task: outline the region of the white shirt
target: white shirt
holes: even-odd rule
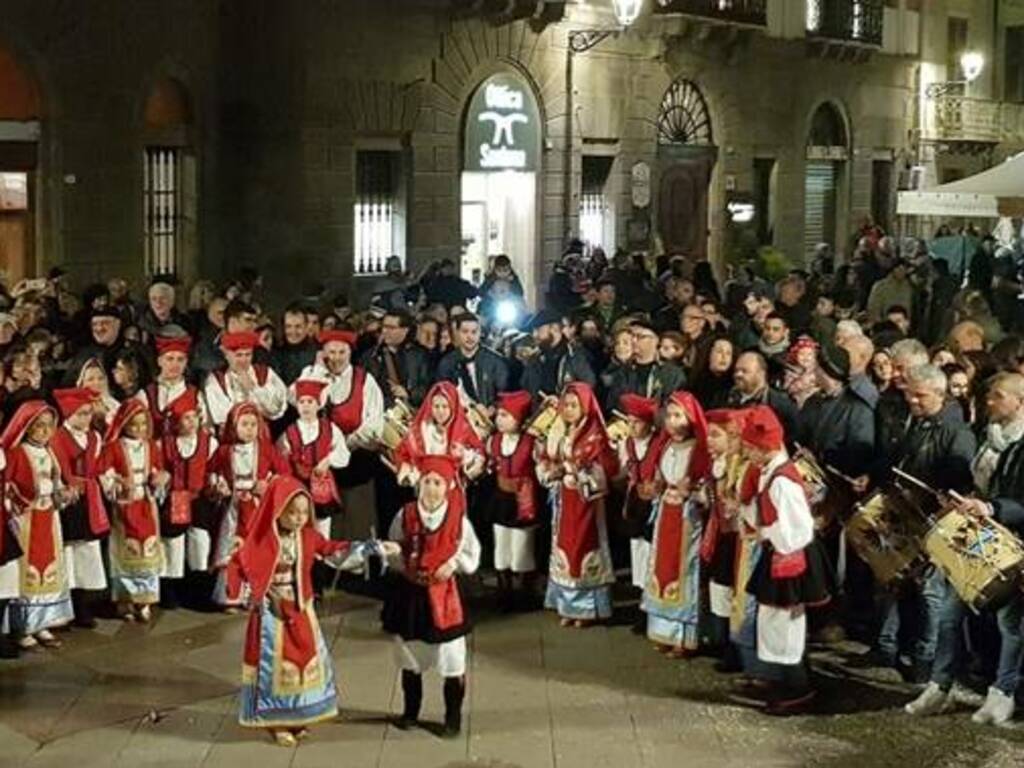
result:
[[[374,377],[368,373],[364,377],[361,424],[354,432],[345,436],[349,449],[357,448],[374,449],[379,441],[384,426],[384,400],[382,392]],[[354,374],[354,367],[350,365],[339,374],[334,374],[321,363],[317,363],[304,368],[299,378],[317,380],[327,384],[326,392],[327,404],[331,406],[347,402],[351,394]]]
[[[456,553],[449,562],[454,564],[456,573],[471,574],[476,571],[480,564],[481,547],[469,517],[463,516],[460,542]],[[448,505],[447,501],[434,510],[426,510],[421,503],[417,505],[420,520],[426,530],[436,532],[444,522],[448,509]],[[404,527],[404,512],[400,510],[393,518],[389,529],[388,538],[397,543],[403,542],[406,538]]]
[[[218,426],[225,424],[229,412],[234,405],[244,402],[250,402],[256,405],[266,420],[273,421],[284,415],[287,407],[287,388],[273,369],[268,369],[266,381],[262,386],[258,384],[255,369],[250,366],[249,375],[256,384],[247,395],[240,385],[238,375],[230,370],[224,373],[224,387],[221,386],[218,376],[212,373],[207,376],[203,391],[208,413],[213,423]]]
[[[185,394],[187,390],[187,382],[183,379],[169,384],[163,381],[158,380],[156,384],[157,404],[150,404],[147,389],[142,389],[134,396],[139,400],[145,404],[149,409],[152,405],[159,412],[163,412],[169,404],[174,402],[177,398]]]
[[[331,447],[328,455],[330,467],[341,469],[348,465],[350,460],[350,452],[343,434],[338,426],[331,422]],[[303,447],[313,444],[320,438],[320,423],[319,419],[311,421],[300,419],[295,422]],[[278,447],[283,456],[291,455],[291,445],[286,434],[282,434],[278,441]]]
[[[768,540],[778,554],[787,555],[798,551],[809,545],[814,537],[814,522],[804,489],[801,485],[788,478],[779,476],[773,480],[769,490],[769,497],[777,512],[777,518],[774,524],[759,529],[760,537],[764,540]],[[763,491],[771,475],[789,459],[785,452],[781,452],[761,470],[758,491]]]

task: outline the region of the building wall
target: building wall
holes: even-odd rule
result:
[[[68,265],[77,281],[116,273],[142,280],[141,123],[146,94],[159,75],[170,73],[186,84],[195,102],[200,160],[199,261],[186,276],[228,277],[243,263],[263,270],[272,293],[294,295],[304,282],[318,281],[363,300],[373,280],[352,280],[354,169],[357,148],[378,145],[404,147],[410,160],[408,263],[415,270],[437,256],[459,257],[461,122],[470,94],[489,73],[515,69],[534,86],[544,120],[544,151],[538,191],[538,254],[546,269],[576,231],[582,154],[612,154],[619,243],[625,246],[631,217],[630,168],[641,159],[657,167],[656,122],[662,96],[676,77],[687,77],[699,86],[711,112],[718,157],[710,188],[711,258],[724,257],[727,190],[752,191],[754,157],[778,159],[776,245],[798,261],[803,253],[805,144],[812,113],[826,99],[836,104],[846,119],[852,143],[838,241],[871,207],[871,161],[879,153],[899,159],[906,146],[914,87],[912,59],[875,52],[864,60],[821,55],[778,18],[778,1],[768,30],[700,41],[686,36],[672,20],[656,19],[569,61],[567,34],[589,18],[575,16],[539,31],[523,20],[496,26],[479,19],[450,19],[446,0],[309,0],[287,3],[253,0],[122,0],[68,5],[57,0],[6,0],[0,43],[24,59],[40,82],[48,113],[44,120],[43,265]]]

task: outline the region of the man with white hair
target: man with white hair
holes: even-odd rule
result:
[[[906,372],[912,368],[929,363],[928,349],[917,339],[905,339],[895,343],[890,350],[893,368],[892,385],[880,396],[876,410],[876,429],[877,443],[880,455],[888,455],[895,451],[909,413],[907,402],[903,394],[905,388]]]
[[[176,309],[176,293],[170,278],[156,277],[149,288],[147,295],[148,304],[138,323],[140,329],[144,334],[143,339],[147,342],[158,336],[176,336],[186,334],[189,330],[189,320]]]
[[[980,517],[993,516],[1019,533],[1024,525],[1024,471],[1024,375],[1004,372],[996,375],[989,382],[986,398],[989,421],[984,441],[974,459],[972,467],[974,483],[978,496],[968,500],[965,506],[969,512]],[[967,607],[954,590],[948,589],[939,619],[935,661],[928,686],[906,709],[909,714],[921,716],[948,711],[961,648],[963,621],[968,613]],[[1021,597],[1019,593],[998,611],[998,623],[1001,639],[998,672],[983,705],[972,717],[973,722],[1006,726],[1013,717],[1022,656],[1021,629]]]
[[[976,447],[975,437],[963,419],[962,411],[956,403],[947,401],[947,378],[940,368],[925,363],[909,369],[901,368],[902,391],[908,407],[909,417],[893,452],[880,458],[873,468],[872,479],[878,486],[890,482],[892,468],[899,468],[937,491],[954,491],[966,494],[974,488],[971,467]],[[915,594],[916,586],[900,600],[914,602],[922,617],[920,633],[914,643],[913,666],[908,675],[912,681],[923,683],[928,681],[935,652],[941,611],[948,586],[942,573],[934,569]],[[898,654],[899,606],[892,600],[878,638],[876,652],[880,661],[895,666]]]

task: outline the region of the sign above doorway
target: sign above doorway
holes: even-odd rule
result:
[[[531,88],[524,79],[512,73],[501,73],[489,77],[478,87],[470,103],[464,128],[464,170],[488,172],[497,171],[534,171],[538,170],[541,141],[540,116],[538,104]]]

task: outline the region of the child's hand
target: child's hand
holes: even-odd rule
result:
[[[255,495],[260,496],[264,495],[267,489],[267,482],[264,480],[260,480],[256,482],[254,490]]]
[[[321,476],[326,474],[329,470],[330,466],[329,457],[327,457],[320,461],[313,469],[313,473]]]
[[[401,555],[401,547],[398,543],[391,541],[377,541],[380,553],[384,557],[391,557],[396,558]]]
[[[440,566],[433,574],[433,579],[436,581],[446,581],[454,575],[455,569],[455,565],[454,561],[450,560],[449,561]]]
[[[157,472],[153,474],[153,483],[156,488],[165,488],[169,483],[171,478],[170,473],[165,470]]]

